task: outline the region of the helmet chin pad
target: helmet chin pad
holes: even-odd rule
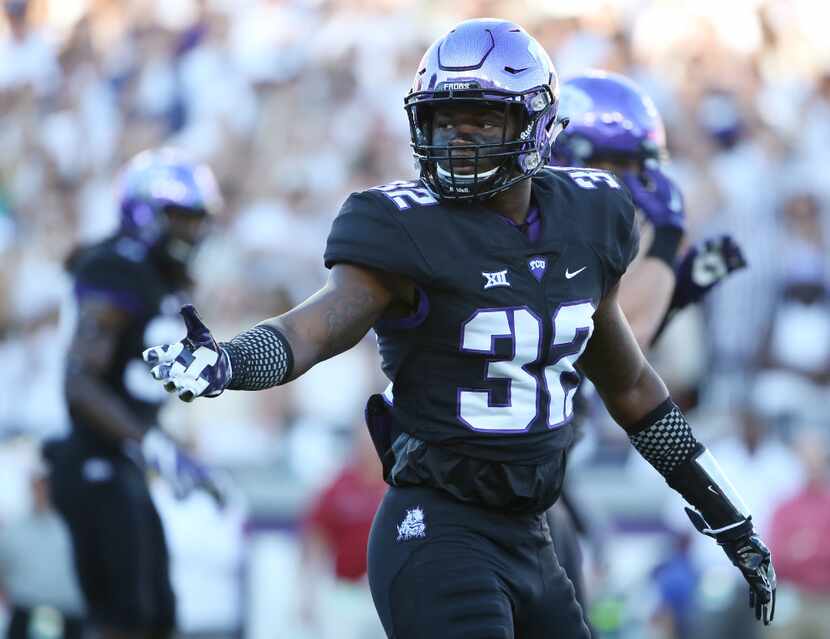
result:
[[[471,182],[487,180],[496,174],[500,167],[497,166],[487,171],[484,171],[477,173],[464,174],[453,171],[449,171],[441,167],[439,162],[436,167],[436,171],[438,176],[441,180],[451,184],[453,180],[463,182]]]

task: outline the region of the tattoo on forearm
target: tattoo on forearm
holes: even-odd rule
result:
[[[326,322],[326,336],[324,350],[326,356],[332,355],[342,351],[354,344],[361,338],[374,318],[377,299],[371,291],[362,289],[352,291],[348,294],[334,299],[331,307],[327,309],[325,316]]]
[[[298,306],[268,322],[282,333],[291,345],[294,356],[294,376],[299,376],[316,364],[347,350],[359,342],[393,299],[392,293],[355,269],[344,265],[335,267],[327,285]]]

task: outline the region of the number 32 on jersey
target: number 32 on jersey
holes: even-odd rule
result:
[[[588,300],[559,305],[553,316],[553,338],[550,344],[542,344],[543,320],[526,307],[478,310],[462,327],[461,352],[474,354],[495,355],[495,338],[508,338],[512,340],[512,357],[508,359],[488,359],[485,376],[486,381],[507,380],[507,401],[500,405],[494,403],[491,390],[484,388],[458,388],[458,416],[463,425],[475,431],[498,433],[519,433],[528,431],[546,403],[548,410],[548,428],[555,428],[569,421],[573,412],[573,397],[577,388],[578,377],[574,365],[585,349],[594,327],[593,319],[594,307]]]

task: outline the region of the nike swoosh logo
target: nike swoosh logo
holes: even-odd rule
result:
[[[565,275],[566,279],[571,279],[579,274],[583,271],[587,269],[587,265],[573,272],[570,272],[566,267]]]
[[[720,496],[718,492],[710,485],[708,485],[707,488],[709,491],[718,496]]]

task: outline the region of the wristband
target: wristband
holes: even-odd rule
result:
[[[655,227],[655,232],[653,240],[646,256],[653,257],[662,261],[669,266],[673,272],[675,268],[675,263],[680,244],[683,238],[683,231],[678,228],[670,226],[663,226],[659,227]]]

